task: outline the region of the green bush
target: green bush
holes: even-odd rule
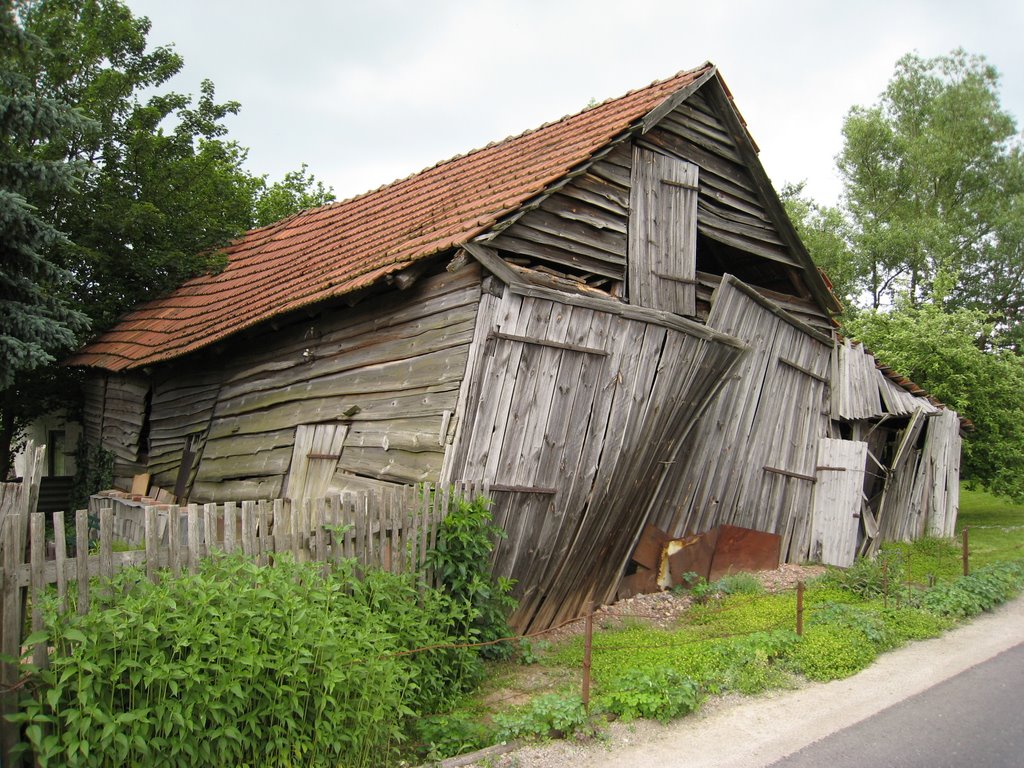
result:
[[[664,722],[696,710],[700,701],[700,690],[697,683],[668,667],[658,667],[650,671],[630,670],[612,682],[608,688],[596,701],[602,710],[616,715],[627,721],[639,718],[657,719]]]
[[[763,593],[764,589],[759,579],[751,573],[741,572],[724,576],[715,583],[717,590],[723,594],[728,595],[754,595]]]
[[[992,609],[1017,594],[1024,586],[1024,561],[1013,561],[988,565],[967,576],[963,576],[952,582],[942,582],[925,592],[921,600],[921,607],[935,614],[956,619],[970,617]]]
[[[522,738],[535,739],[559,738],[573,735],[587,724],[588,720],[580,695],[552,693],[537,697],[524,707],[496,715],[493,720],[498,729],[499,740],[509,740]]]
[[[495,540],[505,536],[504,530],[492,524],[488,499],[479,497],[473,501],[455,500],[440,527],[435,548],[428,553],[428,564],[439,577],[441,589],[450,595],[455,604],[465,607],[459,632],[472,642],[490,643],[513,635],[508,619],[517,602],[509,595],[515,582],[504,578],[495,579],[490,573],[490,557]],[[481,647],[480,655],[489,659],[508,659],[514,652],[517,646],[510,641]]]
[[[48,639],[54,648],[49,669],[38,674],[36,694],[24,701],[20,717],[41,766],[339,765],[356,766],[385,760],[407,736],[410,721],[451,701],[471,682],[464,673],[476,655],[469,649],[450,649],[404,655],[402,651],[460,640],[450,633],[465,617],[449,596],[432,591],[420,592],[412,579],[372,570],[357,580],[350,562],[324,575],[320,563],[296,563],[280,554],[272,568],[261,568],[238,556],[209,559],[196,576],[166,577],[155,586],[138,571],[125,571],[114,580],[109,596],[98,595],[90,613],[84,616],[50,614]]]

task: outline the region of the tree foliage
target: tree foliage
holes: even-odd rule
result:
[[[843,124],[844,148],[836,160],[845,187],[839,207],[825,208],[803,197],[800,187],[790,187],[784,195],[787,208],[815,261],[835,276],[837,291],[850,307],[843,321],[845,332],[862,340],[882,360],[973,421],[976,427],[964,445],[963,478],[981,481],[994,491],[1024,500],[1024,429],[1019,422],[1024,409],[1024,374],[1021,370],[1024,334],[1024,148],[1014,118],[1000,105],[998,72],[981,57],[959,50],[931,59],[910,53],[897,62],[894,74],[875,105],[852,107]]]
[[[0,8],[0,361],[0,480],[7,477],[11,447],[24,424],[23,414],[30,400],[49,407],[55,387],[42,384],[53,378],[38,375],[72,347],[88,326],[88,319],[71,301],[72,276],[52,259],[56,249],[67,242],[63,233],[40,210],[51,196],[73,192],[77,166],[60,156],[54,157],[49,150],[88,125],[82,116],[60,101],[38,93],[23,71],[41,52],[41,42],[19,27],[9,7]],[[27,385],[30,377],[37,379],[34,386]]]
[[[804,194],[804,184],[785,184],[780,194],[784,207],[798,234],[812,256],[816,264],[826,275],[836,296],[848,306],[854,306],[859,292],[859,277],[855,260],[856,256],[850,246],[849,224],[838,207],[822,206]]]
[[[24,425],[56,405],[44,392],[60,394],[66,402],[75,391],[55,362],[84,340],[87,318],[98,333],[135,305],[173,289],[187,278],[223,267],[219,248],[256,223],[332,199],[331,191],[302,169],[274,184],[245,170],[246,149],[228,138],[225,120],[240,110],[238,102],[217,102],[213,82],[204,80],[197,98],[169,90],[166,83],[183,68],[183,60],[171,47],[149,47],[150,20],[136,16],[119,0],[14,0],[3,4],[2,65],[0,175],[0,224],[3,228],[3,299],[19,309],[4,313],[0,333],[4,363],[0,383],[0,472],[9,464],[10,445]],[[14,381],[14,372],[31,369],[32,379]]]
[[[860,287],[869,294],[872,306],[879,307],[905,291],[914,302],[931,300],[933,283],[942,273],[956,278],[956,287],[943,298],[949,308],[979,308],[993,321],[1007,343],[1018,344],[1024,301],[1024,256],[1021,245],[1024,204],[1024,155],[1014,119],[999,103],[999,73],[981,57],[960,50],[930,60],[911,53],[899,60],[893,77],[876,105],[851,109],[842,127],[845,143],[837,163],[844,182],[844,209],[849,225]]]
[[[302,164],[300,170],[286,173],[282,180],[267,186],[265,182],[255,198],[253,226],[262,227],[281,220],[299,211],[322,206],[334,201],[335,197],[332,190],[308,172],[307,164]]]
[[[944,309],[941,302],[914,304],[905,298],[892,310],[864,310],[846,319],[846,330],[861,341],[881,360],[923,387],[944,403],[973,421],[974,427],[963,447],[962,477],[981,483],[994,492],[1024,501],[1024,379],[1024,360],[1008,351],[981,349],[977,340],[991,337],[993,329],[984,312],[970,309]]]

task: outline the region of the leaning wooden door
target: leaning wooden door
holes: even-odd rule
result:
[[[825,564],[847,567],[854,562],[862,511],[864,478],[867,456],[868,443],[829,438],[822,438],[819,443],[813,504],[813,515],[811,533],[811,557]]]
[[[639,147],[634,147],[631,181],[628,268],[629,303],[689,316],[696,315],[696,254],[698,175],[699,169],[697,165]]]
[[[295,500],[306,498],[314,499],[323,497],[326,493],[337,466],[348,431],[348,425],[334,423],[299,425],[296,429],[296,435],[291,462],[285,482],[283,497]]]

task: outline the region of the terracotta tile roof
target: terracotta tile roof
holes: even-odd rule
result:
[[[557,121],[457,157],[355,198],[297,214],[273,225],[245,233],[227,247],[228,265],[221,273],[193,278],[167,296],[144,304],[124,316],[119,323],[75,354],[68,363],[118,371],[165,361],[195,351],[280,314],[361,289],[417,261],[457,246],[480,234],[581,163],[669,97],[714,69],[709,63]]]

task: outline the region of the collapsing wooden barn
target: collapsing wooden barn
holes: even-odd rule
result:
[[[847,564],[885,539],[951,533],[958,505],[959,419],[836,334],[830,316],[840,308],[794,231],[757,158],[757,150],[716,67],[709,64],[451,160],[372,192],[249,232],[227,247],[228,268],[187,282],[173,294],[139,307],[71,360],[91,369],[85,413],[87,438],[115,453],[119,479],[148,471],[156,484],[196,501],[307,496],[432,480],[488,482],[496,520],[509,534],[495,552],[495,572],[518,579],[516,626],[537,629],[577,614],[587,600],[610,600],[643,527],[650,522],[676,536],[728,524],[780,534],[784,558]]]

